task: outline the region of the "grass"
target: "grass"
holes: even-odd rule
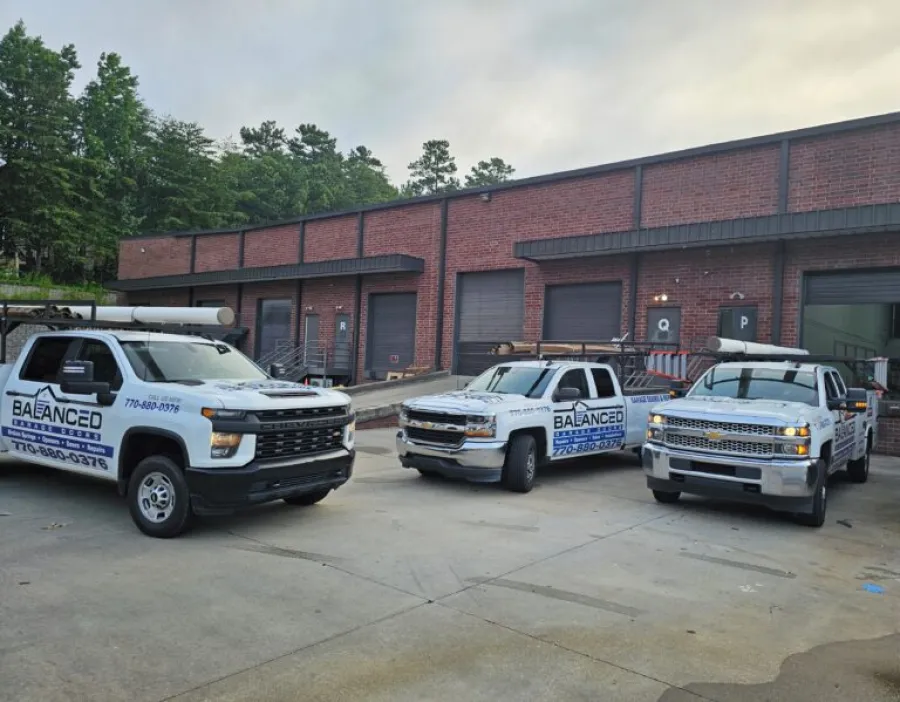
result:
[[[104,301],[111,296],[111,292],[99,284],[67,285],[55,283],[49,276],[32,274],[18,275],[14,271],[0,270],[0,285],[16,286],[30,289],[19,292],[0,293],[0,297],[11,300],[45,299],[58,298],[84,300],[93,299]]]

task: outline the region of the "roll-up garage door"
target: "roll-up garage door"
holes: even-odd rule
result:
[[[855,271],[821,274],[817,273],[805,275],[805,305],[840,305],[900,303],[900,269],[880,269],[882,270]]]
[[[556,341],[605,341],[619,336],[621,332],[622,286],[620,282],[592,283],[548,286],[545,293],[544,314],[544,339]]]
[[[383,380],[388,372],[402,370],[414,364],[417,297],[415,293],[388,293],[384,294],[372,294],[369,299],[367,338],[366,368],[371,378]]]
[[[495,363],[496,357],[488,356],[487,352],[491,345],[499,342],[521,340],[524,333],[524,269],[460,274],[458,278],[457,302],[456,359],[456,372],[461,375],[476,375]]]

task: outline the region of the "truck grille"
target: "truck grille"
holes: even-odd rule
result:
[[[703,431],[716,431],[726,433],[746,434],[760,436],[767,436],[774,435],[774,428],[769,426],[745,423],[737,423],[675,417],[666,417],[666,423],[668,427],[679,429],[687,429]]]
[[[732,440],[728,439],[718,440],[713,440],[703,437],[666,432],[665,439],[666,444],[677,448],[697,450],[716,453],[726,453],[740,455],[749,455],[761,457],[769,457],[773,455],[773,444],[767,442]]]
[[[464,436],[461,432],[456,432],[440,430],[433,430],[411,427],[406,428],[407,437],[411,440],[425,443],[441,445],[450,447],[457,446],[462,443]]]
[[[325,427],[319,428],[257,434],[256,460],[266,461],[285,460],[293,458],[309,457],[342,449],[343,427]]]
[[[261,423],[308,419],[315,419],[335,417],[342,417],[347,415],[347,406],[337,406],[335,407],[299,408],[289,408],[256,412],[256,415]]]
[[[407,415],[410,420],[420,422],[429,422],[439,424],[446,424],[457,425],[462,427],[466,425],[466,418],[464,415],[446,414],[438,412],[418,410],[407,410]]]

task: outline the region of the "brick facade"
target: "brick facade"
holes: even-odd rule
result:
[[[504,186],[484,192],[453,194],[446,199],[443,304],[440,309],[442,203],[438,198],[404,202],[244,231],[243,259],[239,250],[240,232],[196,234],[194,272],[236,270],[241,259],[245,268],[358,258],[361,220],[363,257],[402,253],[425,261],[422,274],[362,275],[359,311],[356,307],[357,279],[353,276],[243,284],[241,323],[251,330],[245,350],[253,353],[257,300],[268,297],[289,297],[295,302],[294,321],[301,339],[307,307],[320,316],[320,341],[333,342],[335,314],[349,313],[354,329],[358,324],[357,379],[364,377],[369,297],[381,292],[416,292],[417,298],[415,365],[432,366],[439,337],[442,368],[449,367],[453,354],[456,283],[458,273],[515,268],[525,270],[525,335],[530,341],[541,338],[547,284],[618,281],[622,283],[621,331],[640,341],[646,337],[648,310],[656,305],[681,308],[681,340],[685,342],[715,334],[721,306],[756,306],[758,341],[769,341],[773,335],[776,260],[784,251],[780,343],[797,344],[802,275],[806,271],[900,265],[900,240],[891,232],[752,244],[719,244],[533,263],[514,257],[515,243],[741,218],[883,203],[900,203],[900,114],[861,122],[751,140]],[[120,248],[119,277],[123,280],[191,273],[191,235],[125,239]],[[237,308],[237,285],[195,287],[192,297],[185,289],[129,293],[128,301],[158,304],[187,304],[187,300],[224,299]],[[635,329],[630,329],[631,297],[635,296]],[[631,277],[637,255],[636,286]],[[653,299],[665,293],[666,302]]]

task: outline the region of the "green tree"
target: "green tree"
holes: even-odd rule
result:
[[[147,165],[141,189],[142,199],[140,214],[143,218],[142,231],[157,232],[198,229],[211,229],[229,225],[235,222],[234,196],[215,156],[214,141],[205,135],[203,129],[195,123],[185,122],[168,117],[161,119],[155,119],[152,126]]]
[[[430,140],[423,143],[422,154],[419,158],[409,164],[410,178],[403,188],[403,194],[410,196],[425,195],[451,191],[459,189],[460,183],[456,176],[457,168],[454,157],[450,153],[448,140]]]
[[[465,183],[466,187],[476,187],[492,185],[508,181],[512,178],[515,169],[504,162],[502,158],[494,157],[487,161],[479,161],[478,164],[472,167],[470,173],[465,176]]]
[[[276,121],[269,120],[261,123],[259,128],[242,127],[239,132],[246,153],[255,156],[277,153],[284,153],[287,143],[287,139],[283,128],[278,127]]]
[[[350,151],[344,162],[344,170],[350,199],[354,205],[365,205],[388,201],[397,198],[399,194],[397,188],[391,184],[385,172],[382,162],[374,156],[372,152],[364,146],[360,145]]]
[[[70,90],[75,71],[80,67],[74,47],[69,44],[57,52],[45,46],[42,39],[28,36],[24,25],[20,20],[0,41],[0,157],[8,163],[0,172],[0,233],[4,253],[18,264],[21,260],[27,269],[39,273],[54,256],[70,248],[69,243],[78,237],[79,221],[75,192],[77,178],[74,151],[76,109]]]
[[[293,155],[275,151],[253,157],[233,150],[226,150],[221,159],[219,166],[226,190],[230,193],[234,209],[231,224],[247,223],[257,224],[284,219],[304,213],[308,196],[305,172]]]
[[[138,80],[115,53],[103,53],[98,61],[96,78],[88,84],[78,102],[80,117],[78,148],[81,160],[80,167],[83,178],[79,190],[83,224],[78,249],[69,253],[69,261],[83,265],[83,279],[102,279],[113,275],[119,238],[138,232],[140,227],[138,182],[144,169],[150,120],[149,112],[138,96]]]

